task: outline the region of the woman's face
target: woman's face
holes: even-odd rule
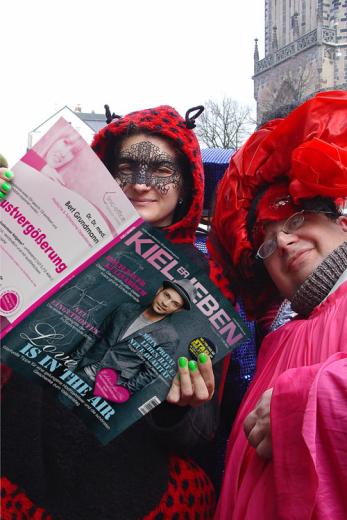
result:
[[[60,138],[52,144],[45,156],[46,161],[49,166],[56,169],[61,167],[65,165],[69,162],[74,158],[74,143],[70,139],[66,138]]]
[[[139,134],[123,139],[114,168],[113,175],[127,196],[143,219],[156,227],[163,227],[171,224],[176,207],[182,195],[182,172],[177,159],[177,155],[173,146],[163,138],[144,134]]]

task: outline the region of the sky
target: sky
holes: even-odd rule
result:
[[[84,112],[104,112],[103,105],[108,103],[112,111],[122,115],[134,110],[168,104],[176,108],[183,116],[188,108],[201,104],[210,99],[217,101],[226,96],[255,108],[252,77],[253,67],[254,37],[259,39],[260,58],[264,56],[264,0],[241,1],[235,0],[86,0],[33,0],[27,2],[13,0],[3,3],[1,10],[2,21],[0,55],[1,59],[0,102],[0,153],[6,156],[11,166],[26,152],[28,133],[65,105],[73,109],[79,104]]]

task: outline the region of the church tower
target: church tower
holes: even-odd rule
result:
[[[347,89],[347,0],[265,0],[265,57],[260,60],[257,41],[255,39],[254,64],[254,94],[257,104],[257,118],[259,124],[267,114],[275,111],[280,106],[299,103],[317,91],[336,89]]]

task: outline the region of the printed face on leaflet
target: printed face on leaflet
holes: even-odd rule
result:
[[[182,174],[174,147],[167,141],[161,137],[139,134],[123,139],[114,169],[114,176],[127,196],[144,220],[157,227],[163,227],[171,224],[176,207],[182,195]]]
[[[58,169],[64,166],[74,159],[79,150],[77,145],[77,141],[71,138],[67,137],[62,137],[54,142],[50,147],[45,156],[46,163],[53,168]]]

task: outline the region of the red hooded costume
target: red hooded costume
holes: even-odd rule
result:
[[[192,192],[186,214],[176,222],[165,228],[166,237],[175,243],[193,243],[197,227],[200,221],[203,207],[204,179],[203,168],[199,144],[193,130],[194,120],[187,116],[185,121],[171,106],[160,106],[155,108],[133,112],[121,118],[116,118],[96,135],[92,143],[92,147],[95,152],[104,163],[109,170],[113,160],[113,153],[115,145],[122,137],[126,137],[135,126],[139,130],[143,130],[168,139],[178,151],[182,153],[188,161],[188,170],[183,173],[187,176],[191,176],[193,183]]]
[[[141,518],[162,518],[167,515],[186,514],[185,518],[195,518],[195,513],[212,517],[214,506],[214,492],[208,477],[197,465],[188,459],[179,458],[176,454],[189,448],[197,442],[210,436],[215,427],[215,404],[211,402],[199,408],[185,409],[164,403],[159,412],[160,428],[156,428],[146,418],[136,423],[119,437],[105,446],[101,445],[77,417],[40,388],[13,373],[9,379],[7,374],[2,400],[3,429],[2,436],[2,483],[3,518],[16,518],[78,520],[137,520]],[[164,229],[166,236],[174,242],[192,244],[201,215],[203,202],[203,169],[198,141],[193,132],[194,116],[184,119],[170,106],[161,107],[135,112],[111,122],[95,136],[92,147],[107,166],[115,145],[134,126],[170,139],[173,144],[186,158],[188,165],[184,175],[191,176],[193,187],[186,213],[176,222]]]

